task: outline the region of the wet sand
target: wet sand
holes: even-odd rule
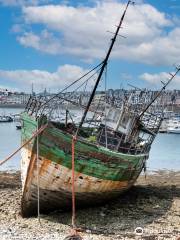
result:
[[[146,180],[144,175],[140,176],[135,186],[115,200],[102,206],[78,210],[76,219],[77,225],[82,231],[80,234],[85,240],[91,240],[134,239],[159,240],[163,239],[174,240],[180,240],[180,172],[159,171],[152,173],[147,173]],[[71,212],[54,212],[48,215],[40,215],[41,226],[36,218],[23,219],[20,214],[21,185],[19,172],[14,173],[0,172],[0,239],[45,239],[63,239],[70,233],[71,219]],[[141,236],[135,233],[136,227],[140,227],[143,232]]]

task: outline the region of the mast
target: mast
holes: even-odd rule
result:
[[[124,18],[126,14],[127,9],[129,5],[132,1],[130,0],[127,3],[127,4],[123,14],[121,18],[118,26],[115,33],[113,38],[112,38],[110,46],[106,56],[103,62],[102,67],[99,74],[95,84],[94,88],[92,92],[86,108],[82,117],[81,121],[77,130],[76,135],[77,137],[78,132],[82,125],[86,117],[88,111],[93,99],[97,88],[103,74],[105,68],[108,62],[109,57],[113,48],[115,42],[118,34],[123,22]]]

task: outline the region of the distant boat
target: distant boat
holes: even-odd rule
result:
[[[161,124],[159,131],[161,133],[178,133],[179,130],[178,129],[180,126],[180,114],[172,111],[165,111],[164,114],[164,118]]]
[[[163,120],[159,129],[159,133],[167,133],[167,131],[169,123],[169,119],[163,119]]]
[[[22,126],[20,125],[16,125],[16,129],[19,130],[23,129],[22,128]]]
[[[0,123],[13,122],[13,118],[9,116],[0,116]]]
[[[175,118],[170,120],[169,119],[169,123],[167,128],[167,132],[170,133],[180,134],[180,119],[179,118]]]

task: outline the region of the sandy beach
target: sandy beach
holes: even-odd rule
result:
[[[77,225],[82,231],[80,234],[83,239],[87,240],[134,239],[159,240],[163,239],[174,240],[180,239],[180,172],[159,171],[152,173],[148,173],[146,177],[143,175],[139,178],[135,186],[117,199],[105,205],[94,208],[81,209],[77,211]],[[21,185],[19,172],[12,173],[0,172],[0,238],[5,240],[16,239],[57,239],[62,240],[70,233],[71,227],[71,212],[54,212],[48,215],[40,215],[40,225],[37,218],[23,219],[20,214]],[[140,236],[135,233],[135,228],[141,228],[144,233]]]

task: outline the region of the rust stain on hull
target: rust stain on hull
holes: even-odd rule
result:
[[[51,160],[46,160],[45,162],[44,160],[40,166],[40,168],[39,175],[43,175],[47,170],[49,165],[51,164]]]

